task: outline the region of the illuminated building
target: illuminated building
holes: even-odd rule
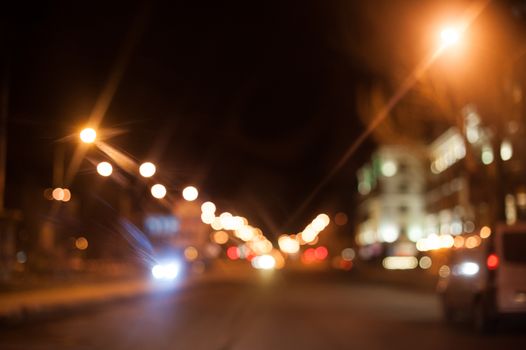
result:
[[[370,162],[362,167],[358,172],[358,190],[361,195],[361,200],[358,210],[359,220],[356,237],[356,242],[361,246],[360,253],[363,258],[370,258],[383,255],[416,255],[415,241],[421,237],[423,231],[425,207],[424,192],[426,182],[425,163],[425,158],[408,147],[391,145],[380,147],[373,155]]]

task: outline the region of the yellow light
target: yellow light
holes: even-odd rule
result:
[[[487,226],[485,226],[481,228],[480,233],[480,237],[484,239],[489,238],[491,234],[491,229]]]
[[[155,173],[156,171],[156,167],[153,163],[149,162],[144,162],[146,163],[141,164],[139,168],[140,175],[146,178],[152,177]]]
[[[215,213],[216,209],[215,203],[208,201],[206,202],[205,202],[201,205],[201,209],[203,213]]]
[[[184,250],[184,254],[185,258],[189,261],[192,261],[197,259],[199,254],[198,253],[197,249],[195,247],[189,246]]]
[[[158,199],[161,199],[165,197],[167,192],[167,191],[164,185],[160,184],[156,184],[151,187],[151,192],[152,196]]]
[[[236,230],[235,233],[236,236],[244,241],[248,241],[252,240],[256,236],[254,228],[248,225],[246,226],[244,226],[239,229]]]
[[[416,257],[412,256],[389,256],[383,259],[382,264],[385,269],[394,270],[400,270],[415,269],[418,265],[418,261]]]
[[[77,249],[82,250],[86,250],[88,247],[88,240],[84,237],[80,237],[75,240],[75,245]]]
[[[69,189],[63,189],[63,197],[62,201],[65,202],[67,202],[71,200],[71,193]]]
[[[283,235],[278,238],[278,243],[279,247],[282,252],[290,254],[294,254],[298,252],[300,248],[299,242],[295,239],[287,235]]]
[[[481,238],[478,236],[471,236],[467,238],[465,242],[465,246],[469,249],[471,249],[475,248],[481,244]]]
[[[221,226],[226,229],[231,229],[232,219],[233,218],[232,214],[228,212],[223,212],[225,213],[220,214],[219,218],[220,220]]]
[[[221,223],[221,219],[218,217],[214,217],[213,222],[212,220],[211,227],[215,230],[219,230],[223,229],[223,227]]]
[[[93,143],[95,140],[97,135],[96,131],[92,128],[86,128],[82,130],[79,135],[82,142],[87,143]]]
[[[113,171],[113,168],[111,164],[107,162],[100,162],[97,166],[97,170],[98,174],[104,177],[107,177],[111,175]]]
[[[460,34],[459,30],[453,27],[447,27],[442,30],[440,34],[441,41],[443,46],[446,47],[454,45],[458,43],[460,39]]]
[[[55,188],[52,192],[52,198],[55,200],[62,201],[64,198],[64,190],[61,188]]]
[[[229,234],[224,231],[217,231],[212,234],[212,239],[215,243],[219,244],[223,244],[227,243],[229,239]]]
[[[184,199],[188,201],[194,201],[198,196],[198,191],[195,187],[191,186],[189,186],[185,188],[182,193]]]
[[[463,237],[459,236],[458,236],[454,238],[454,247],[457,248],[461,248],[465,245],[464,244],[465,239]]]
[[[201,215],[201,219],[204,224],[212,224],[215,218],[215,216],[213,213],[203,212]]]

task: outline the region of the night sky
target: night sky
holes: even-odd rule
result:
[[[64,137],[76,133],[86,122],[102,90],[117,66],[124,69],[118,88],[101,125],[102,130],[117,131],[107,142],[124,150],[139,160],[150,159],[158,163],[160,173],[176,190],[191,182],[200,188],[204,196],[272,231],[301,230],[315,213],[324,209],[352,212],[352,200],[355,193],[355,170],[372,149],[373,140],[366,144],[293,222],[288,219],[316,186],[329,172],[363,128],[356,111],[356,90],[381,76],[394,59],[411,66],[425,50],[427,38],[415,31],[418,26],[430,30],[430,22],[452,10],[443,4],[455,2],[387,1],[362,2],[302,0],[255,3],[249,1],[204,3],[195,1],[99,3],[89,1],[48,4],[21,4],[10,7],[5,33],[9,61],[8,182],[7,207],[22,207],[17,195],[19,189],[29,185],[42,189],[50,186],[53,144]],[[396,33],[401,40],[391,40]]]

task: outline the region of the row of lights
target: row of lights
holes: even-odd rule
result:
[[[213,202],[208,201],[201,204],[201,218],[202,222],[211,226],[215,231],[212,235],[212,240],[218,244],[226,244],[230,239],[230,235],[225,231],[231,231],[236,238],[244,242],[238,247],[233,245],[227,249],[227,255],[230,259],[235,260],[243,257],[249,259],[253,267],[257,269],[271,269],[281,267],[283,258],[279,252],[273,246],[271,241],[267,239],[259,228],[251,226],[246,218],[239,216],[235,216],[230,213],[226,212],[216,215],[217,207]]]
[[[139,174],[145,178],[150,178],[154,176],[157,170],[156,166],[151,162],[144,162],[139,167]],[[96,131],[92,128],[85,128],[80,133],[80,138],[82,142],[89,144],[94,143],[97,137]],[[113,168],[112,164],[106,161],[103,161],[98,164],[96,168],[98,174],[104,177],[109,177],[113,172]],[[159,199],[163,199],[167,194],[167,188],[162,184],[158,183],[151,186],[150,191],[153,197]],[[197,189],[193,186],[188,186],[182,191],[183,198],[188,201],[193,201],[197,199],[199,194]]]
[[[330,217],[326,214],[320,214],[308,225],[307,225],[303,231],[295,235],[281,235],[278,239],[278,244],[282,252],[289,254],[296,254],[300,249],[300,245],[310,244],[311,245],[316,244],[318,239],[318,235],[328,226],[330,222]]]
[[[481,244],[483,239],[490,237],[491,233],[491,229],[487,226],[485,226],[480,229],[479,235],[472,235],[468,237],[458,236],[454,237],[448,234],[439,236],[435,234],[433,234],[425,238],[419,239],[416,244],[416,249],[423,252],[427,251],[441,249],[446,249],[454,247],[458,249],[464,247],[470,249],[476,248]]]

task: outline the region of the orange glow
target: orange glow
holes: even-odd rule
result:
[[[82,142],[87,143],[93,143],[95,140],[97,135],[96,131],[92,128],[86,128],[82,130],[79,135]]]
[[[62,201],[67,202],[71,200],[71,193],[69,189],[63,189],[63,197]]]
[[[489,238],[491,234],[491,229],[487,226],[485,226],[481,228],[480,233],[480,237],[484,239]]]
[[[456,44],[459,42],[461,34],[459,30],[457,28],[453,27],[446,27],[441,31],[440,36],[442,44],[445,47],[451,46]]]
[[[52,198],[55,200],[62,201],[64,198],[64,190],[61,188],[55,188],[52,192]]]
[[[457,248],[462,248],[464,245],[465,239],[462,237],[460,236],[458,236],[454,238],[454,247]]]
[[[215,243],[219,244],[223,244],[227,243],[229,239],[229,234],[224,231],[217,231],[212,234],[212,238]]]
[[[88,240],[84,237],[80,237],[75,240],[75,245],[77,249],[81,250],[85,250],[87,249],[89,244],[88,245]]]
[[[189,261],[192,261],[197,259],[199,254],[198,253],[197,249],[195,247],[189,246],[184,250],[184,254],[185,258]]]
[[[475,248],[481,244],[481,238],[478,236],[471,236],[467,238],[465,242],[465,246],[469,249],[471,249]]]

